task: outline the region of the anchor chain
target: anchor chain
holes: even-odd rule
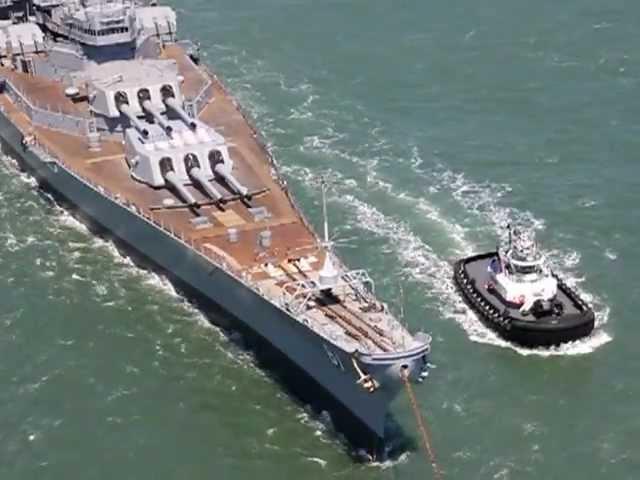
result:
[[[422,439],[424,450],[432,466],[434,473],[434,478],[437,480],[443,480],[443,473],[437,461],[434,450],[431,443],[429,431],[420,410],[412,387],[410,382],[408,368],[402,371],[401,376],[409,397],[410,402]]]

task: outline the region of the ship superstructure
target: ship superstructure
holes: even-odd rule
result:
[[[349,270],[335,255],[327,238],[318,237],[294,202],[274,162],[255,130],[216,76],[198,63],[197,49],[191,42],[176,40],[176,15],[171,8],[123,0],[34,0],[0,26],[1,128],[5,141],[15,148],[23,164],[46,186],[58,194],[83,217],[101,226],[118,240],[202,298],[222,307],[240,330],[247,331],[280,354],[308,380],[319,386],[336,405],[328,409],[379,440],[383,438],[387,407],[401,387],[404,378],[417,382],[425,378],[431,338],[425,334],[412,335],[374,295],[374,282],[364,270]]]

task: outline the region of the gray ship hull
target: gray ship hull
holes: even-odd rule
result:
[[[312,401],[312,406],[330,412],[335,428],[346,437],[351,446],[378,455],[385,450],[385,429],[389,406],[402,384],[396,380],[370,394],[357,382],[358,378],[352,366],[352,355],[320,336],[241,281],[215,265],[177,238],[126,206],[111,198],[41,152],[22,146],[23,136],[4,113],[0,113],[0,136],[15,152],[22,166],[31,172],[42,186],[56,195],[85,221],[100,227],[135,256],[163,272],[182,289],[200,301],[213,304],[225,312],[225,325],[251,336],[255,343],[254,349],[259,359],[265,352],[272,358],[276,357],[280,376],[296,394],[312,392],[312,398],[302,396],[303,401]],[[394,356],[395,365],[399,361],[413,373],[423,369],[426,359],[424,351],[404,352],[403,357]],[[365,365],[370,373],[384,377],[390,363],[379,359],[364,359]]]

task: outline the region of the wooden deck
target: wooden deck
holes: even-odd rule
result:
[[[121,136],[111,135],[103,137],[100,152],[89,151],[84,131],[74,135],[33,125],[27,115],[4,93],[0,93],[0,107],[36,148],[46,151],[87,182],[99,188],[106,194],[131,208],[218,264],[223,264],[235,274],[258,284],[261,291],[271,298],[296,294],[301,281],[306,284],[311,280],[316,280],[325,256],[325,251],[294,205],[278,179],[268,153],[259,140],[257,134],[218,80],[192,63],[184,51],[176,45],[168,45],[163,51],[162,58],[174,60],[184,81],[182,87],[184,97],[193,101],[206,87],[213,91],[213,99],[202,109],[199,119],[225,136],[234,165],[233,175],[252,192],[258,192],[250,201],[232,200],[221,206],[211,205],[208,198],[192,186],[186,187],[197,201],[207,203],[196,210],[183,206],[173,193],[166,189],[155,189],[132,179],[126,161]],[[304,305],[307,318],[312,320],[315,329],[326,334],[349,350],[386,352],[401,349],[413,342],[410,334],[374,300],[360,298],[352,288],[341,292],[339,300],[323,291]],[[89,118],[89,107],[85,100],[71,101],[66,97],[61,83],[16,72],[1,66],[0,71],[33,105],[79,117]],[[260,233],[271,232],[271,244],[266,247],[259,244]],[[228,198],[235,197],[223,181],[215,187]],[[256,217],[254,208],[262,207],[268,214],[263,218]],[[208,222],[193,222],[205,216]],[[171,207],[166,200],[174,201]]]
[[[183,49],[179,46],[170,44],[165,46],[162,51],[161,58],[175,61],[180,73],[184,78],[181,88],[182,92],[185,97],[194,98],[202,89],[207,83],[208,79],[205,73],[194,64],[185,53]]]
[[[0,66],[0,75],[6,78],[12,82],[34,106],[51,110],[57,112],[80,117],[89,118],[89,113],[88,104],[86,102],[74,102],[64,95],[64,88],[61,83],[51,79],[23,74],[4,66]]]
[[[222,257],[239,270],[252,272],[257,278],[269,276],[259,266],[266,262],[277,265],[290,259],[310,253],[322,257],[314,235],[307,227],[277,180],[272,177],[272,167],[267,153],[257,139],[255,133],[217,80],[195,66],[180,47],[172,45],[165,48],[162,57],[175,60],[180,74],[184,77],[183,94],[188,98],[195,96],[211,81],[215,94],[201,114],[199,119],[221,132],[230,145],[230,154],[234,161],[234,175],[252,191],[263,191],[251,200],[251,207],[265,207],[269,216],[262,220],[256,220],[246,204],[238,200],[227,203],[223,210],[213,205],[200,207],[199,214],[208,218],[211,225],[200,229],[192,221],[197,215],[188,208],[162,208],[164,199],[176,199],[167,189],[155,189],[131,179],[124,155],[122,142],[103,140],[100,152],[89,152],[83,132],[77,136],[34,126],[23,112],[17,108],[5,94],[0,95],[0,104],[24,134],[34,136],[36,142],[79,175],[125,202],[136,206],[138,210],[214,259]],[[0,74],[10,79],[32,103],[77,116],[88,116],[87,102],[72,102],[65,96],[62,83],[15,72],[0,66]],[[266,230],[271,231],[272,245],[266,249],[258,246],[259,233]],[[199,190],[189,187],[195,198],[203,202],[209,200]],[[228,228],[235,228],[238,234],[238,242],[230,242]],[[216,187],[229,196],[233,194],[222,183]]]

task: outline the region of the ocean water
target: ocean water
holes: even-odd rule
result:
[[[636,200],[640,183],[640,108],[636,101],[640,68],[639,4],[621,0],[471,2],[466,0],[424,2],[272,0],[253,2],[186,0],[169,2],[178,10],[181,32],[201,43],[204,61],[213,68],[256,120],[304,210],[317,226],[320,222],[320,193],[313,179],[327,173],[334,180],[329,200],[331,223],[341,239],[339,251],[350,266],[369,269],[380,293],[414,330],[425,329],[434,336],[432,376],[416,390],[445,479],[635,479],[640,477],[640,359],[637,346],[640,341],[637,237],[640,221]],[[51,201],[6,156],[0,167],[0,479],[130,479],[432,478],[407,397],[399,396],[393,416],[416,445],[384,464],[356,465],[327,422],[288,396],[242,347],[242,340],[224,335],[158,275],[138,269],[109,242],[98,239]],[[450,280],[452,259],[491,248],[508,221],[532,224],[556,268],[595,306],[598,326],[590,338],[552,350],[531,350],[514,347],[491,334],[461,303]]]

